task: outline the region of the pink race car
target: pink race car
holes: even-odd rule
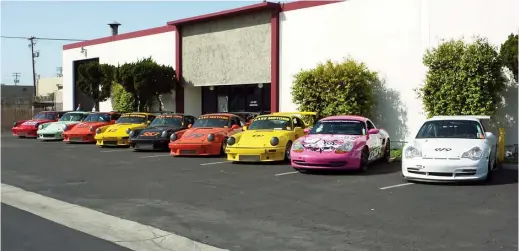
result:
[[[291,150],[291,166],[296,170],[314,170],[318,169],[337,170],[355,170],[366,171],[370,163],[383,158],[389,161],[390,155],[390,139],[388,133],[383,129],[376,128],[370,120],[364,117],[358,116],[333,116],[322,119],[315,124],[308,134],[296,140],[293,144]]]

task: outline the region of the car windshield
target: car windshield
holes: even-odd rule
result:
[[[364,121],[355,120],[322,120],[317,123],[312,129],[309,134],[334,134],[355,135],[366,135],[366,129]]]
[[[38,119],[42,120],[45,119],[52,120],[56,119],[57,114],[55,113],[43,112],[45,113],[38,113],[34,118],[34,119]]]
[[[207,115],[209,116],[202,116],[197,120],[195,122],[192,127],[195,128],[209,127],[213,127],[222,128],[229,125],[229,117],[227,116]]]
[[[132,124],[139,124],[146,123],[146,116],[141,114],[124,114],[126,115],[122,115],[116,122],[116,124],[125,124],[123,123]]]
[[[94,114],[89,114],[84,120],[84,122],[109,122],[110,120],[110,114],[102,113],[92,113]]]
[[[164,116],[160,116],[154,119],[150,125],[151,126],[162,126],[181,127],[182,125],[183,118],[182,116],[174,115],[166,115]]]
[[[466,120],[434,120],[425,122],[419,131],[416,137],[417,139],[424,138],[449,138],[472,139],[479,139],[484,138],[484,132],[481,127],[480,123],[476,121]]]
[[[58,120],[61,121],[81,121],[84,117],[85,119],[86,114],[80,113],[66,113]]]
[[[280,116],[261,116],[263,117],[259,117],[255,118],[248,128],[250,130],[261,130],[268,129],[273,130],[271,129],[278,130],[291,130],[291,124],[290,117]]]

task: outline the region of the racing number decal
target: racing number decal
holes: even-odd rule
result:
[[[154,132],[146,132],[141,135],[143,136],[156,136],[160,133]]]
[[[116,129],[112,129],[108,130],[108,132],[116,132],[118,130]]]

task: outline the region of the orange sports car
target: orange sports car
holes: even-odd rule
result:
[[[172,156],[185,155],[220,155],[225,153],[227,138],[235,133],[242,131],[242,127],[245,123],[244,119],[236,115],[225,113],[220,113],[216,114],[209,114],[200,116],[195,122],[190,129],[185,130],[180,133],[172,134],[170,138],[169,148]]]
[[[67,131],[63,133],[64,142],[72,143],[95,143],[96,141],[94,138],[96,129],[102,126],[113,124],[121,115],[121,113],[115,112],[96,112],[88,115],[82,122],[78,124],[74,127]]]

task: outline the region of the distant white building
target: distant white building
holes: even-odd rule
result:
[[[517,19],[518,0],[349,0],[345,1],[302,1],[287,3],[260,3],[240,8],[169,22],[165,26],[65,45],[63,51],[64,109],[73,109],[77,106],[78,94],[74,89],[75,69],[82,60],[98,59],[100,63],[121,64],[151,56],[159,63],[173,66],[179,78],[183,80],[183,87],[169,97],[163,97],[167,110],[188,113],[196,116],[204,113],[232,111],[293,111],[298,108],[292,101],[291,89],[293,81],[293,75],[302,69],[309,69],[328,59],[339,61],[348,56],[366,63],[370,69],[377,71],[386,84],[387,90],[379,102],[378,115],[373,119],[381,127],[386,128],[395,140],[403,140],[412,134],[425,117],[421,101],[417,99],[413,90],[424,82],[426,69],[422,62],[424,51],[439,44],[442,39],[470,38],[476,34],[485,37],[495,45],[501,45],[510,33],[519,31]],[[504,118],[509,112],[513,118],[506,130],[508,143],[517,143],[517,92],[512,90],[507,111],[501,111]],[[108,111],[112,108],[110,100],[99,104],[100,111]]]

